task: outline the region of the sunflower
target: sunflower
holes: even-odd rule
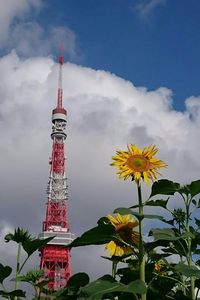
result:
[[[167,264],[166,263],[163,259],[160,259],[159,261],[154,264],[154,268],[156,272],[161,273],[159,272],[163,271],[163,269],[166,269]]]
[[[158,159],[154,157],[158,150],[155,145],[151,145],[147,147],[142,149],[138,148],[135,144],[131,144],[127,146],[127,151],[119,151],[121,150],[116,151],[117,155],[112,157],[113,163],[112,161],[111,166],[115,166],[120,170],[116,173],[119,174],[119,178],[126,180],[130,177],[140,186],[141,177],[148,186],[148,178],[152,181],[157,180],[157,174],[161,175],[157,169],[167,167],[167,166],[163,161]]]
[[[138,226],[138,222],[135,220],[129,215],[124,215],[116,214],[116,217],[109,215],[107,217],[115,228],[116,233],[118,234],[121,239],[127,243],[137,245],[139,242],[139,235],[137,231],[133,231],[133,227],[134,228]],[[125,254],[132,253],[133,251],[130,246],[124,245],[124,244],[117,241],[110,241],[105,247],[112,256],[114,255],[117,256],[121,256]]]

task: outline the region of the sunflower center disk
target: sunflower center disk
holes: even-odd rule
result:
[[[132,169],[135,172],[143,172],[149,170],[150,163],[149,162],[149,161],[145,156],[141,155],[132,155],[134,156],[130,156],[127,160],[127,164],[131,170]]]

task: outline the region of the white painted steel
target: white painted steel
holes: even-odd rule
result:
[[[66,122],[67,120],[67,118],[65,114],[59,113],[54,113],[56,114],[52,114],[52,121],[57,120],[62,120]]]
[[[63,232],[43,231],[45,232],[40,233],[38,236],[39,239],[43,240],[47,238],[55,236],[48,244],[58,245],[62,245],[65,246],[71,243],[74,239],[74,234],[73,234],[70,232],[67,233]]]

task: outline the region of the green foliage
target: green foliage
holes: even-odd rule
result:
[[[187,277],[190,277],[195,276],[196,278],[200,278],[200,271],[197,267],[193,266],[189,266],[181,262],[177,264],[176,265],[174,268],[176,271],[182,274]]]
[[[44,280],[44,270],[32,270],[24,274],[21,273],[26,262],[34,253],[48,243],[53,237],[45,240],[41,240],[34,238],[24,229],[18,228],[12,233],[7,234],[5,238],[6,243],[12,241],[18,244],[17,264],[16,275],[13,281],[17,284],[13,290],[9,291],[5,288],[5,283],[11,275],[13,269],[9,266],[5,266],[0,263],[0,284],[2,288],[0,291],[0,297],[15,300],[22,298],[26,298],[26,292],[16,288],[20,282],[31,284],[34,290],[35,296],[32,300],[39,300],[45,297],[54,300],[99,300],[103,299],[124,300],[198,300],[195,288],[200,289],[200,260],[198,256],[200,253],[200,221],[197,217],[196,211],[200,206],[200,201],[196,198],[200,191],[200,180],[194,181],[187,185],[182,186],[178,183],[164,179],[153,183],[149,199],[143,202],[140,194],[139,203],[128,208],[122,207],[115,209],[114,213],[125,215],[129,214],[133,216],[137,219],[139,224],[140,235],[143,222],[147,219],[160,221],[160,227],[154,228],[149,228],[149,235],[150,241],[145,241],[141,236],[139,246],[136,248],[132,241],[119,235],[116,227],[112,225],[107,217],[100,218],[96,227],[90,229],[74,240],[69,246],[71,248],[92,245],[102,245],[113,241],[117,246],[130,248],[130,252],[121,256],[102,257],[112,263],[112,274],[103,276],[91,282],[87,273],[78,273],[73,275],[68,281],[66,287],[61,290],[54,292],[50,295],[47,287],[49,280]],[[143,209],[152,208],[162,208],[161,212],[167,212],[170,217],[167,221],[164,215],[143,213]],[[179,193],[179,199],[180,207],[171,210],[168,208],[172,206],[171,198],[173,195],[173,201]],[[27,255],[25,261],[21,262],[21,246]],[[143,264],[143,275],[146,275],[141,278],[141,265]],[[164,195],[162,200],[159,195]],[[130,225],[129,230],[132,230]]]
[[[15,229],[14,234],[10,233],[7,234],[4,239],[5,239],[5,242],[8,242],[13,241],[19,244],[19,243],[23,243],[27,241],[30,241],[31,240],[31,236],[28,232],[28,231],[18,227],[19,228]]]
[[[156,219],[163,220],[163,217],[159,215],[149,214],[143,214],[135,212],[132,209],[128,208],[121,207],[116,209],[115,208],[114,213],[118,213],[122,215],[125,215],[130,214],[134,216],[139,220],[142,220],[146,218],[147,219]]]
[[[120,291],[120,293],[141,294],[145,293],[146,289],[145,285],[142,281],[138,280],[133,281],[126,285],[123,284],[116,281],[112,276],[108,275],[104,275],[104,276],[91,283],[87,285],[81,290],[84,295],[87,295],[87,299],[90,300],[98,300],[102,299],[102,296],[106,295],[107,300],[108,299],[113,299],[113,296],[117,295]],[[110,294],[111,298],[109,296]]]
[[[18,227],[13,233],[8,233],[5,237],[5,242],[10,242],[12,241],[18,244],[18,248],[16,261],[17,261],[16,273],[16,277],[10,280],[15,282],[15,290],[9,291],[6,288],[4,284],[5,279],[8,279],[12,272],[12,268],[9,266],[5,266],[0,263],[0,283],[3,289],[0,290],[0,294],[2,298],[12,299],[16,300],[21,298],[25,298],[25,292],[18,288],[20,282],[26,282],[32,285],[35,290],[35,293],[39,295],[42,289],[49,281],[40,280],[44,273],[43,270],[34,270],[30,271],[25,275],[20,275],[21,272],[25,264],[32,254],[48,243],[53,237],[42,240],[37,239],[32,237],[31,236],[28,231]],[[22,264],[21,261],[21,246],[27,254],[27,257]],[[40,299],[40,297],[36,299]]]
[[[159,194],[168,195],[173,195],[180,190],[180,184],[175,182],[164,179],[160,180],[159,180],[153,184],[151,192],[150,198],[156,195],[161,195]]]
[[[38,250],[44,246],[54,238],[55,237],[51,237],[47,238],[43,240],[37,239],[27,240],[22,243],[23,248],[26,253],[27,253],[28,257],[30,257],[34,252]]]
[[[194,181],[190,183],[192,184],[188,185],[189,191],[189,192],[191,195],[191,197],[193,197],[200,193],[200,180],[196,180],[198,181]]]
[[[3,284],[3,281],[8,277],[9,277],[12,272],[12,268],[8,266],[3,266],[0,262],[0,283]]]
[[[85,299],[82,294],[81,289],[88,284],[89,284],[89,276],[85,273],[79,273],[75,274],[68,280],[67,285],[64,289],[57,292],[56,292],[52,295],[53,299],[59,300],[70,299]]]
[[[15,290],[9,292],[2,290],[0,290],[0,295],[4,298],[8,298],[12,300],[13,300],[17,297],[21,297],[24,298],[26,297],[26,293],[23,291],[19,289]]]
[[[162,208],[166,209],[169,199],[168,197],[166,200],[161,199],[153,200],[146,201],[145,205],[148,206],[162,207]]]
[[[87,231],[80,237],[79,237],[72,242],[69,246],[70,248],[72,247],[76,247],[90,245],[99,245],[104,244],[108,242],[113,239],[118,239],[118,238],[115,234],[115,230],[113,226],[109,223],[98,222],[98,226],[95,227]]]
[[[165,240],[165,241],[167,240],[172,241],[177,240],[181,238],[180,236],[176,236],[174,230],[170,228],[155,228],[157,229],[152,229],[150,233],[152,234],[155,240]]]

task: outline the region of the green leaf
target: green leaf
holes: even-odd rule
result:
[[[175,249],[171,247],[166,247],[168,248],[164,248],[160,249],[165,253],[168,253],[170,255],[175,254],[179,254],[179,252]]]
[[[161,246],[165,247],[169,246],[170,240],[156,240],[156,241],[145,243],[144,246],[146,251],[149,252],[153,250],[158,247],[162,247]]]
[[[184,295],[183,292],[184,291],[178,290],[174,293],[173,291],[172,297],[174,298],[169,298],[167,299],[182,300],[191,300],[191,297],[189,296]],[[200,298],[196,299],[196,300],[200,300],[198,299]]]
[[[194,252],[194,254],[199,255],[200,255],[200,249],[196,249]]]
[[[184,194],[188,196],[190,194],[190,190],[189,185],[184,185],[180,187],[179,192],[180,194]]]
[[[104,217],[106,216],[102,217],[98,220],[97,224],[100,226],[103,225],[110,224],[110,220],[106,217]]]
[[[153,186],[152,184],[152,188],[150,197],[152,197],[156,195],[162,194],[167,195],[174,195],[176,191],[177,192],[178,192],[180,188],[180,184],[175,182],[164,179],[163,179],[156,182],[154,182]]]
[[[27,294],[23,291],[18,289],[19,290],[16,290],[9,292],[1,290],[0,289],[0,294],[2,297],[14,299],[14,297],[21,297],[25,298],[25,294]]]
[[[151,214],[143,214],[143,218],[152,219],[156,219],[163,220],[163,217],[159,215]]]
[[[44,275],[44,270],[40,270],[34,269],[29,271],[24,275],[19,275],[15,278],[10,281],[19,281],[28,282],[34,285],[37,285],[38,287],[38,280],[41,284],[41,279]]]
[[[84,246],[89,245],[97,245],[104,244],[114,239],[116,239],[115,234],[115,229],[113,225],[109,224],[102,224],[89,230],[84,233],[84,234],[77,238],[70,244],[69,245],[70,249],[72,247]]]
[[[173,268],[178,272],[179,272],[187,277],[191,277],[193,276],[197,278],[200,278],[200,270],[194,266],[190,266],[186,265],[183,263],[179,263]]]
[[[7,278],[12,272],[12,268],[8,266],[3,266],[0,262],[0,283],[2,284],[5,278]]]
[[[173,226],[174,224],[174,220],[173,219],[167,220],[163,218],[162,221],[163,222],[165,223]]]
[[[139,280],[135,280],[135,281],[130,282],[127,287],[128,291],[125,292],[127,292],[140,294],[144,294],[146,291],[146,287],[143,281]]]
[[[38,283],[33,284],[35,288],[36,287],[39,287],[40,289],[46,286],[47,286],[47,284],[52,280],[50,279],[46,279],[48,280],[43,280],[38,282]]]
[[[101,300],[103,295],[110,294],[118,292],[122,292],[136,294],[136,293],[141,294],[146,292],[146,288],[144,283],[140,280],[138,280],[131,282],[127,285],[125,285],[116,281],[110,275],[106,275],[89,284],[80,290],[85,294],[88,295],[87,299],[90,300]]]
[[[199,227],[200,227],[200,220],[196,218],[194,218],[195,220],[196,225]]]
[[[132,256],[132,253],[127,253],[129,254],[120,255],[122,256],[116,256],[114,255],[110,257],[105,256],[101,256],[102,258],[113,262],[118,263],[126,260],[127,263],[127,258]]]
[[[177,237],[172,229],[168,228],[155,228],[157,229],[152,229],[151,232],[155,239],[156,240],[170,240],[168,241],[177,240],[181,238],[179,237]]]
[[[24,228],[17,227],[19,228],[15,229],[14,234],[10,233],[7,234],[4,239],[5,239],[5,242],[14,241],[17,243],[22,243],[26,241],[28,241],[32,239],[31,236],[28,231],[23,229]]]
[[[67,287],[73,287],[77,288],[77,289],[86,285],[89,283],[89,276],[85,273],[81,272],[76,274],[75,274],[72,276],[70,278],[67,283]]]
[[[200,180],[195,181],[191,182],[191,184],[189,186],[191,196],[193,197],[198,194],[200,193]]]
[[[34,252],[38,250],[44,246],[54,238],[54,236],[52,237],[50,237],[43,240],[38,239],[28,240],[22,243],[23,248],[28,255],[29,256],[31,256]]]
[[[80,293],[80,288],[86,286],[89,282],[89,276],[85,273],[80,273],[82,272],[75,274],[68,280],[67,285],[65,288],[58,291],[53,294],[53,299],[62,300],[68,299],[69,296],[69,300],[70,299],[79,299],[79,296],[78,298],[73,297]],[[70,298],[71,295],[72,298]],[[83,299],[85,299],[84,297]]]
[[[155,200],[151,200],[146,202],[145,205],[146,206],[156,206],[161,207],[166,209],[166,208],[169,198],[166,200],[161,199]]]
[[[139,220],[141,220],[145,218],[150,219],[158,219],[163,220],[163,217],[159,215],[151,214],[141,214],[133,211],[129,208],[120,207],[122,208],[118,208],[114,210],[114,213],[118,213],[122,215],[130,214],[134,216]]]
[[[199,246],[200,244],[200,233],[196,232],[195,231],[195,235],[192,239],[191,244],[192,251],[196,250],[197,246]]]
[[[194,199],[192,199],[192,203],[196,206],[197,206],[197,201]]]
[[[177,252],[177,254],[178,254],[182,256],[187,256],[188,251],[188,247],[187,243],[186,238],[187,235],[190,236],[187,234],[184,234],[185,238],[180,238],[179,240],[175,241],[172,242],[174,250],[175,248]]]
[[[114,210],[115,215],[117,213],[118,213],[122,215],[129,215],[127,214],[136,215],[134,216],[140,215],[138,213],[133,211],[132,209],[123,207],[120,207]]]

